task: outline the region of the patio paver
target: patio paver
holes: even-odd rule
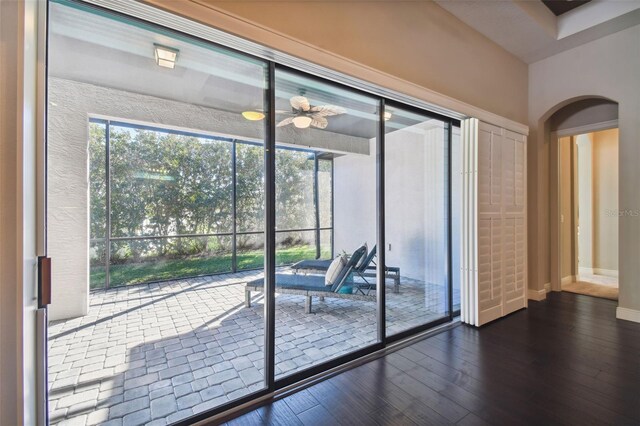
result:
[[[179,420],[261,389],[264,378],[264,307],[262,294],[254,294],[252,308],[244,307],[244,282],[260,276],[261,272],[253,271],[110,289],[91,293],[89,315],[79,318],[51,323],[49,329],[50,424],[144,424],[156,419],[158,425]],[[314,300],[314,314],[304,314],[304,297],[291,295],[276,295],[276,376],[281,377],[374,343],[377,337],[375,303],[327,298],[322,302]],[[444,307],[444,295],[436,286],[428,286],[403,277],[399,295],[387,291],[387,333],[391,334],[439,318]]]

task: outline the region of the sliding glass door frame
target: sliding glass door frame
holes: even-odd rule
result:
[[[388,336],[386,334],[386,321],[383,320],[381,333],[384,337],[385,346],[428,330],[439,325],[453,321],[455,314],[453,310],[452,291],[452,216],[451,212],[452,204],[452,174],[451,161],[452,127],[460,121],[418,107],[383,98],[381,102],[381,118],[379,135],[377,141],[379,158],[377,159],[378,175],[378,242],[378,247],[385,247],[385,205],[384,201],[385,179],[384,153],[385,149],[385,124],[384,115],[387,107],[399,109],[421,115],[427,118],[439,120],[445,124],[445,132],[447,152],[446,156],[447,166],[446,172],[447,186],[447,200],[446,204],[447,214],[447,255],[446,274],[447,278],[446,301],[447,313],[443,317]],[[384,250],[378,250],[379,261],[377,273],[377,287],[384,290],[384,270],[381,266],[385,264]],[[377,299],[382,300],[382,307],[385,307],[384,291],[381,298],[379,290]],[[383,308],[382,319],[386,316]]]
[[[264,388],[232,401],[182,420],[175,424],[189,424],[200,421],[263,398],[277,391],[385,348],[390,344],[430,329],[438,325],[452,321],[454,317],[452,295],[452,271],[451,158],[452,126],[460,124],[458,120],[351,86],[321,77],[214,42],[129,15],[77,0],[69,0],[69,2],[83,8],[98,10],[100,14],[114,15],[156,26],[188,38],[235,53],[266,65],[264,104],[266,108],[264,152],[265,235],[264,286],[264,322],[265,332],[264,367]],[[275,344],[276,242],[276,116],[275,77],[276,69],[284,70],[339,87],[353,92],[370,96],[378,100],[378,126],[375,144],[376,184],[376,242],[378,247],[377,256],[376,290],[377,296],[377,342],[342,356],[331,359],[304,370],[276,380],[275,363]],[[390,336],[386,334],[385,255],[385,112],[387,106],[413,111],[425,116],[443,121],[447,127],[445,133],[447,139],[447,236],[448,240],[447,267],[447,314],[439,319]],[[333,196],[331,201],[332,227],[332,247],[335,230],[333,221],[334,201]],[[332,168],[332,188],[336,186]]]
[[[378,322],[378,341],[350,353],[330,359],[303,370],[273,381],[274,386],[273,391],[279,390],[314,376],[382,349],[386,346],[379,330],[385,326]],[[276,70],[298,75],[307,79],[326,84],[328,83],[340,89],[369,96],[378,100],[380,116],[382,119],[384,115],[383,107],[384,99],[378,96],[341,83],[333,81],[284,65],[270,61],[269,71],[274,74],[269,78],[274,84],[269,87],[274,92],[273,103],[268,104],[271,129],[267,134],[275,140],[276,119],[275,115],[275,74]],[[334,205],[335,195],[331,199],[332,221],[332,242],[335,234]],[[381,307],[380,302],[380,285],[377,284],[377,318],[380,318]],[[273,176],[265,177],[272,179],[274,186],[273,196],[274,214],[275,218],[275,166]],[[335,182],[334,176],[335,170],[335,165],[332,169],[332,194],[335,194]],[[265,360],[265,364],[273,363],[273,371],[275,371],[275,357],[270,360]],[[380,157],[376,155],[376,171],[380,166]],[[267,228],[275,231],[275,223],[273,228]],[[382,263],[378,256],[378,264]],[[275,327],[273,339],[275,342]],[[376,192],[379,189],[376,183]],[[275,248],[272,255],[275,256]],[[275,302],[275,291],[273,295]],[[380,249],[377,254],[380,256]]]

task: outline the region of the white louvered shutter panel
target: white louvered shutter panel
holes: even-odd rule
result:
[[[465,157],[463,174],[467,183],[463,187],[463,229],[461,262],[462,268],[462,320],[473,325],[482,325],[526,306],[526,137],[473,119],[469,119],[462,122],[463,150]]]
[[[504,190],[505,198],[503,215],[505,222],[505,252],[506,258],[505,269],[504,306],[503,316],[527,306],[526,292],[526,213],[525,209],[526,183],[526,140],[524,136],[503,129],[504,178]]]

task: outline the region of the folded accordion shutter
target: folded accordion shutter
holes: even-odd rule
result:
[[[479,326],[526,306],[526,137],[471,118],[463,121],[461,125],[463,157],[462,217],[461,272],[461,320],[467,324]]]
[[[477,245],[476,241],[477,231],[477,205],[476,201],[477,187],[477,147],[478,119],[471,118],[461,121],[462,160],[462,217],[461,270],[461,320],[471,325],[477,325],[476,309],[477,303]]]

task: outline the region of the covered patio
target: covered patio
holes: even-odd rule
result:
[[[261,270],[100,290],[91,293],[89,313],[83,317],[51,323],[49,331],[50,424],[161,424],[170,423],[225,403],[262,388],[264,379],[264,308],[262,294],[254,294],[251,308],[245,308],[243,283],[261,276]],[[314,300],[314,313],[304,315],[304,296],[276,295],[276,377],[282,377],[374,343],[376,339],[376,303],[328,298],[323,301]],[[391,279],[387,284],[387,333],[392,334],[442,317],[443,291],[439,286],[430,286],[402,277],[399,294],[393,293]]]

